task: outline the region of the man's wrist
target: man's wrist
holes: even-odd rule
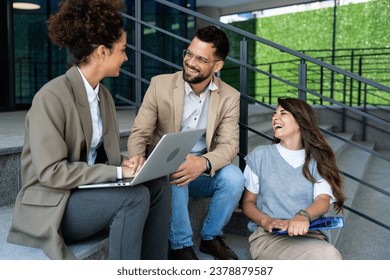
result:
[[[209,162],[208,158],[204,157],[202,157],[206,159],[206,169],[204,173],[206,174],[210,174],[212,167],[210,161]]]

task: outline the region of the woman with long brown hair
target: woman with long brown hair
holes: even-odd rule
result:
[[[314,110],[304,101],[294,98],[279,98],[277,107],[272,118],[275,144],[256,147],[246,158],[247,165],[244,172],[246,184],[242,202],[243,211],[251,221],[247,227],[253,232],[249,238],[251,255],[253,259],[342,259],[341,255],[338,251],[329,241],[329,235],[323,231],[309,231],[309,222],[327,214],[332,203],[337,214],[341,211],[345,200],[343,192],[343,181],[338,169],[334,153],[319,129]],[[284,235],[273,233],[273,229],[287,230],[288,234]]]

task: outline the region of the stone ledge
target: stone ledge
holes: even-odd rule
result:
[[[8,243],[6,240],[11,223],[13,207],[11,205],[6,207],[0,208],[0,260],[48,260],[48,258],[41,249],[34,248]],[[77,259],[106,259],[108,250],[108,239],[106,233],[103,232],[81,242],[76,243],[69,246],[70,250],[74,253]]]

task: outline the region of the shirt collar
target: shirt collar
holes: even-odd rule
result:
[[[93,102],[96,98],[98,102],[100,99],[98,95],[99,91],[99,83],[94,90],[87,80],[79,68],[78,66],[77,68],[80,73],[87,93],[87,96],[89,103]]]
[[[212,79],[209,84],[206,88],[204,92],[213,91],[218,89],[218,87],[214,82]],[[192,92],[194,91],[192,89],[188,82],[185,82],[185,93],[188,95]]]

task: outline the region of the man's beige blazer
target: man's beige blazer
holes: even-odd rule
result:
[[[75,257],[66,246],[61,236],[60,225],[65,208],[72,189],[82,184],[111,180],[116,180],[116,166],[120,166],[121,162],[119,139],[119,132],[114,103],[110,93],[103,85],[99,86],[100,109],[103,123],[103,137],[104,149],[108,159],[108,164],[96,164],[88,167],[87,161],[92,135],[92,126],[89,105],[85,88],[80,73],[76,67],[72,67],[63,75],[49,82],[35,95],[31,108],[26,116],[25,141],[21,157],[21,166],[22,188],[17,197],[14,209],[12,225],[8,237],[8,242],[34,247],[42,248],[51,259],[71,259]]]
[[[184,106],[185,89],[181,71],[171,74],[166,74],[157,76],[152,79],[144,98],[140,109],[136,118],[128,140],[128,145],[129,157],[136,155],[147,156],[165,133],[176,132],[180,131]],[[214,77],[214,82],[219,89],[210,92],[210,99],[206,132],[206,143],[208,152],[204,156],[208,158],[212,165],[212,175],[219,169],[231,163],[238,153],[240,93],[237,90],[225,83],[219,77]]]

